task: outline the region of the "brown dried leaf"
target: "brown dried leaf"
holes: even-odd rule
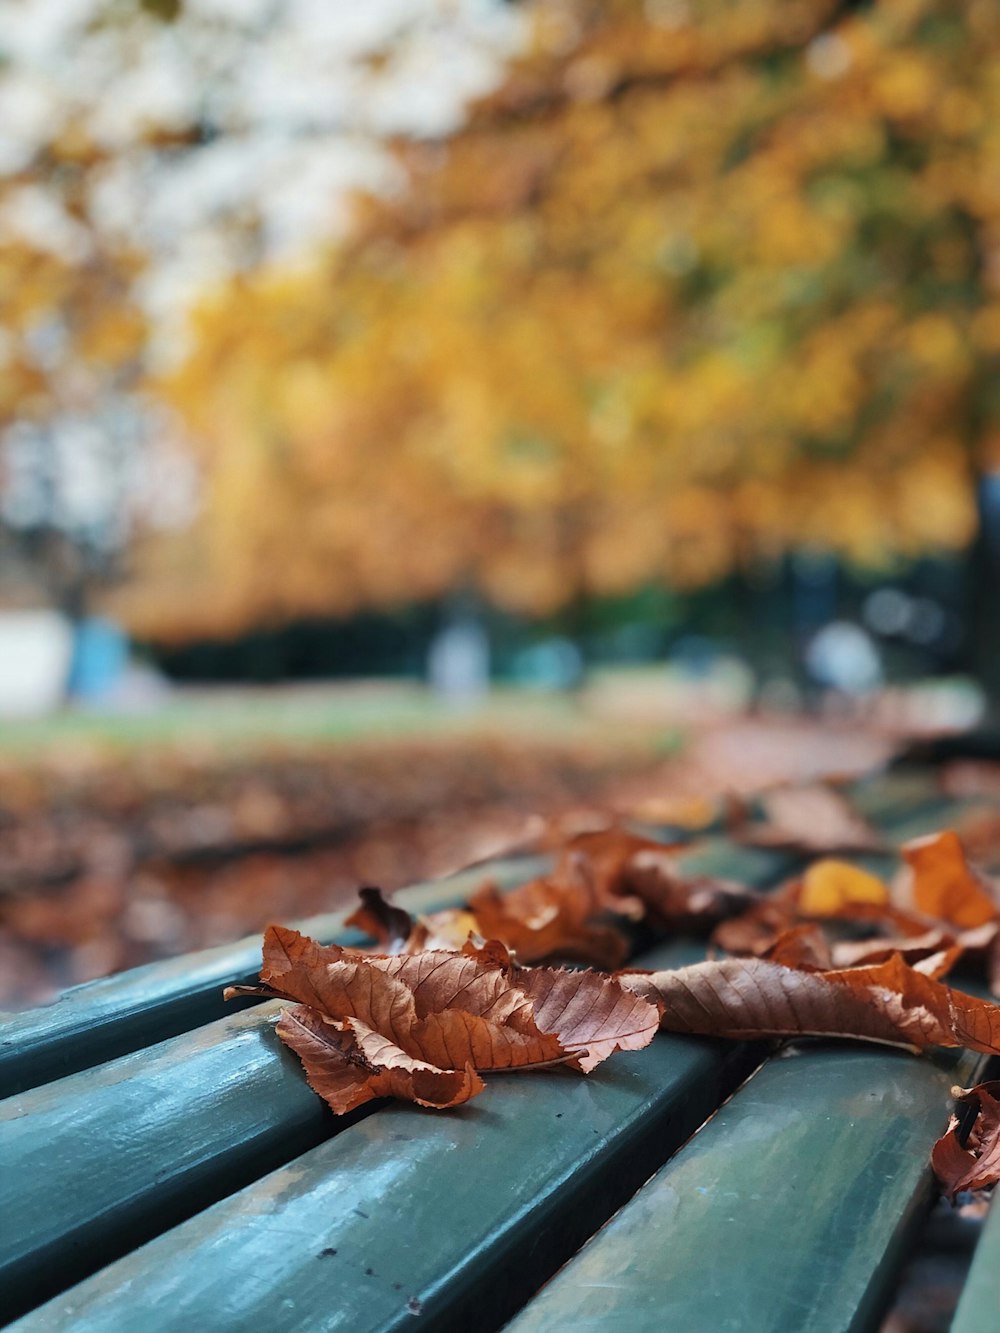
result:
[[[987,1188],[1000,1180],[1000,1080],[992,1080],[968,1089],[955,1089],[957,1101],[976,1108],[975,1118],[963,1143],[959,1135],[959,1119],[952,1115],[947,1132],[936,1142],[932,1151],[932,1166],[946,1193],[953,1198],[961,1191]]]
[[[357,1058],[352,1035],[340,1031],[309,1006],[297,1005],[285,1010],[276,1026],[280,1037],[301,1058],[309,1086],[339,1114],[343,1114],[370,1100],[383,1097],[394,1097],[442,1110],[463,1103],[483,1090],[483,1081],[469,1064],[461,1070],[441,1070],[410,1060],[406,1067],[372,1069]]]
[[[833,964],[830,945],[821,928],[814,923],[801,923],[780,932],[766,951],[759,956],[788,967],[808,970],[822,970],[831,968]]]
[[[339,1114],[375,1097],[393,1096],[435,1107],[455,1106],[483,1089],[477,1071],[526,1069],[565,1062],[587,1072],[615,1049],[635,1049],[651,1040],[657,1028],[658,1010],[611,980],[592,973],[512,969],[508,952],[495,942],[463,952],[427,951],[418,954],[372,955],[335,946],[322,946],[295,931],[271,925],[265,933],[261,992],[298,1002],[278,1023],[279,1036],[301,1056],[311,1085]]]
[[[685,842],[665,843],[634,834],[618,825],[582,833],[566,841],[555,876],[561,882],[569,882],[581,873],[593,895],[594,910],[608,906],[613,899],[629,895],[629,874],[632,861],[638,853],[647,851],[662,854],[685,847]]]
[[[896,953],[917,970],[938,978],[947,974],[964,951],[964,945],[951,933],[939,928],[934,928],[917,936],[891,937],[874,937],[864,940],[835,942],[832,947],[833,963],[837,969],[885,962]]]
[[[926,915],[960,928],[972,928],[984,925],[1000,917],[1000,905],[987,880],[969,865],[960,840],[954,831],[946,830],[904,843],[901,853],[911,873],[911,892],[915,908]]]
[[[575,1052],[575,1063],[586,1073],[616,1051],[641,1049],[651,1041],[659,1023],[659,1007],[655,1000],[642,998],[638,1007],[634,1002],[641,997],[618,981],[590,972],[537,968],[518,973],[517,985],[532,999],[536,1023],[544,1030],[556,1033],[565,1049]]]
[[[732,833],[738,840],[756,845],[811,852],[866,851],[877,849],[882,843],[873,827],[852,806],[844,795],[825,785],[776,788],[763,794],[760,799],[764,814],[764,822],[737,827]]]
[[[394,954],[404,950],[413,928],[413,920],[407,911],[388,902],[378,887],[365,886],[358,889],[361,904],[345,921],[345,925],[354,926],[378,942],[385,953]]]
[[[955,991],[918,971],[896,956],[877,966],[809,973],[757,958],[717,960],[673,971],[617,974],[623,984],[664,1007],[660,1026],[668,1030],[745,1039],[766,1036],[806,1035],[855,1038],[920,1050],[930,1046],[964,1046],[991,1053],[1000,1053],[1000,1006]]]
[[[679,869],[675,857],[665,850],[645,848],[634,853],[623,868],[622,881],[624,892],[635,896],[643,903],[648,917],[661,928],[672,929],[704,930],[722,920],[744,911],[759,901],[759,895],[739,883],[710,876],[685,874]]]
[[[787,893],[779,891],[769,897],[762,898],[741,915],[720,922],[713,931],[710,942],[711,946],[733,955],[767,956],[780,937],[800,925],[793,898]]]
[[[530,963],[553,957],[563,958],[614,969],[623,962],[628,952],[628,941],[621,932],[608,925],[593,922],[589,919],[594,911],[593,896],[578,875],[567,881],[544,878],[533,880],[503,895],[491,883],[484,884],[469,901],[480,934],[486,939],[497,939],[516,952],[521,962]]]

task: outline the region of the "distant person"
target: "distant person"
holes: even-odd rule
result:
[[[428,656],[428,676],[433,690],[449,703],[460,704],[473,703],[482,698],[489,688],[489,644],[485,629],[475,620],[465,619],[450,624],[437,633],[431,644]]]
[[[805,650],[805,666],[811,681],[824,689],[854,697],[866,694],[879,687],[884,679],[880,655],[872,636],[859,625],[848,621],[832,621],[819,630],[810,640]]]

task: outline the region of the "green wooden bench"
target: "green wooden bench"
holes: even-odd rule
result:
[[[273,1030],[274,1002],[226,1009],[220,989],[256,975],[260,943],[256,939],[79,987],[50,1007],[7,1019],[0,1045],[0,1280],[4,1315],[19,1333],[280,1333],[591,1329],[609,1333],[875,1329],[933,1194],[926,1156],[948,1119],[951,1083],[973,1081],[983,1059],[960,1052],[929,1060],[845,1043],[784,1048],[662,1035],[643,1053],[618,1055],[585,1080],[559,1071],[491,1078],[484,1095],[448,1114],[385,1103],[336,1120],[313,1094]],[[953,819],[929,776],[902,773],[857,785],[856,801],[893,839],[911,836]],[[785,877],[798,861],[788,853],[738,847],[719,832],[690,843],[684,867],[766,886]],[[955,1333],[1000,1333],[1000,1222],[992,1219],[956,1318]],[[412,910],[430,911],[462,900],[485,873],[480,869],[399,895]],[[695,960],[703,945],[679,939],[636,958],[638,966],[672,966]],[[489,868],[508,887],[537,872],[544,860],[524,858]],[[318,938],[353,940],[335,914],[303,923]]]

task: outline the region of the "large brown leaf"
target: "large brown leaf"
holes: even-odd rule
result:
[[[641,1049],[647,1045],[659,1026],[659,1008],[654,999],[638,997],[633,990],[617,981],[589,972],[536,968],[518,972],[517,984],[533,1001],[535,1020],[543,1030],[556,1033],[563,1047],[575,1054],[575,1063],[586,1073],[616,1051]]]
[[[618,973],[621,982],[662,1007],[661,1027],[667,1030],[744,1039],[767,1036],[808,1036],[851,1037],[918,1050],[933,1046],[964,1046],[990,1053],[1000,1053],[1000,1006],[956,991],[907,965],[897,955],[877,966],[807,972],[756,958],[732,958],[708,962],[673,971]]]
[[[1000,1180],[1000,1080],[992,1080],[968,1089],[956,1089],[958,1102],[975,1108],[975,1118],[964,1140],[960,1137],[958,1117],[952,1116],[947,1132],[935,1143],[932,1153],[932,1165],[946,1193],[953,1198],[960,1191],[986,1188]]]
[[[611,979],[587,972],[512,968],[509,954],[498,944],[468,947],[465,952],[427,951],[415,954],[372,955],[334,945],[322,946],[295,931],[271,925],[265,933],[260,992],[297,1002],[278,1022],[279,1036],[302,1057],[310,1084],[339,1114],[375,1097],[393,1096],[441,1108],[457,1105],[482,1090],[481,1071],[522,1070],[564,1062],[587,1072],[616,1049],[636,1049],[653,1039],[659,1010]],[[255,988],[237,987],[226,994],[240,994]]]

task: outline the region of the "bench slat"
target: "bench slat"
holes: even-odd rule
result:
[[[259,936],[252,936],[238,942],[155,963],[72,988],[48,1006],[5,1017],[0,1037],[0,1099],[104,1062],[222,1017],[233,1010],[224,1006],[220,993],[225,986],[254,980],[259,962]],[[431,912],[463,901],[487,875],[506,888],[545,871],[551,861],[545,857],[514,857],[468,868],[442,880],[405,888],[395,897],[412,912]],[[926,774],[903,770],[860,780],[851,788],[852,800],[870,818],[879,819],[914,810],[939,799],[937,783]],[[362,937],[343,928],[344,911],[320,915],[299,924],[302,930],[325,942],[359,943]],[[678,837],[678,830],[663,830],[665,837]]]
[[[983,1058],[966,1052],[929,1059],[869,1049],[810,1049],[769,1061],[512,1322],[505,1333],[548,1333],[619,1328],[634,1333],[760,1333],[841,1333],[874,1328],[898,1267],[923,1219],[932,1188],[928,1162],[931,1145],[948,1121],[951,1083],[972,1077]]]
[[[305,1083],[296,1058],[281,1044],[272,1026],[277,1007],[269,1002],[101,1066],[34,1089],[0,1103],[0,1213],[18,1217],[17,1237],[5,1237],[0,1253],[0,1276],[10,1305],[20,1311],[310,1147],[342,1127]],[[789,857],[782,853],[740,850],[717,838],[678,858],[691,873],[726,874],[739,865],[744,874],[764,884],[788,867]],[[668,955],[675,965],[692,960],[699,946],[685,943]]]
[[[375,1333],[432,1327],[438,1332],[496,1328],[647,1176],[651,1166],[682,1142],[752,1065],[750,1048],[661,1035],[640,1055],[622,1055],[586,1080],[561,1071],[495,1077],[477,1101],[444,1116],[394,1104],[96,1274],[12,1326],[19,1333],[186,1333],[205,1326],[206,1310],[214,1333],[241,1333],[261,1327],[271,1333]]]
[[[950,1333],[1000,1333],[1000,1208],[997,1203],[1000,1194],[995,1193],[987,1219],[973,1255],[972,1265],[957,1308]]]
[[[260,965],[260,934],[238,942],[147,965],[71,989],[47,1006],[5,1018],[0,1036],[0,1099],[106,1061],[207,1023],[234,1010],[221,999],[224,986],[255,981]],[[550,861],[539,857],[519,857],[463,871],[439,881],[413,886],[399,892],[394,899],[413,913],[434,911],[460,903],[488,875],[507,888],[543,871]],[[343,926],[353,907],[342,911],[320,915],[301,923],[299,928],[326,943],[361,944],[364,936]]]

